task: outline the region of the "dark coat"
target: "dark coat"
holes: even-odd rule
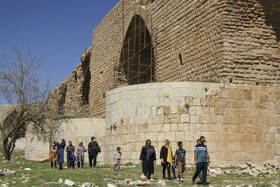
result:
[[[95,141],[91,142],[88,144],[88,151],[89,155],[96,155],[99,153],[97,152],[101,152],[100,148],[97,142]]]
[[[55,144],[57,147],[57,160],[59,164],[65,163],[64,162],[64,152],[65,142],[59,143],[60,142],[55,142]]]
[[[154,174],[154,160],[156,160],[156,155],[155,150],[153,146],[143,146],[141,152],[140,156],[140,160],[144,161],[143,162],[142,167],[142,172],[145,174],[149,174],[147,173]]]
[[[160,153],[160,159],[162,159],[163,157],[164,163],[162,163],[162,165],[166,165],[167,163],[168,150],[169,149],[164,146],[162,146]],[[171,153],[173,159],[173,155],[171,151]]]

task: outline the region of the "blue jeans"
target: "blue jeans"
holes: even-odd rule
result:
[[[176,175],[175,170],[175,166],[176,168],[175,163],[172,163],[172,172],[174,175],[175,176]]]

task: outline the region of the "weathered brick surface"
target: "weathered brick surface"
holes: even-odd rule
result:
[[[119,63],[124,39],[127,33],[128,27],[135,13],[143,18],[152,37],[155,54],[155,69],[157,82],[180,81],[188,81],[216,79],[229,82],[238,83],[260,84],[264,85],[280,83],[279,74],[280,53],[279,46],[279,31],[279,18],[280,6],[277,0],[266,1],[250,0],[245,1],[233,0],[222,0],[214,1],[200,0],[196,1],[190,0],[183,1],[179,0],[162,1],[158,0],[151,2],[136,1],[136,7],[133,0],[123,0],[112,9],[100,24],[93,32],[92,53],[91,63],[90,65],[92,76],[90,96],[90,116],[99,117],[104,117],[105,113],[105,93],[117,86],[128,85],[125,82],[121,85],[115,83],[114,70],[114,65]],[[121,72],[117,72],[115,77],[124,76]]]
[[[88,110],[89,101],[90,79],[91,81],[89,68],[90,54],[90,48],[85,50],[85,51],[81,58],[82,63],[79,64],[69,77],[57,86],[48,99],[48,103],[52,108],[56,109],[59,114],[67,116],[75,116],[84,117],[88,116],[89,111]]]

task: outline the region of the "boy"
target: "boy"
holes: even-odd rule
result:
[[[182,176],[184,169],[185,165],[186,153],[185,149],[183,149],[183,145],[181,141],[179,141],[178,144],[179,149],[176,150],[175,155],[175,163],[178,170],[178,175],[179,181],[183,181]]]
[[[73,150],[72,153],[69,158],[70,164],[70,168],[73,169],[74,169],[75,163],[76,160],[77,162],[76,155],[75,157]]]

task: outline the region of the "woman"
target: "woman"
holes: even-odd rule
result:
[[[50,154],[51,168],[53,168],[53,162],[55,166],[56,169],[57,167],[57,151],[55,146],[54,144],[51,150],[50,149]]]
[[[59,170],[62,170],[62,165],[64,162],[64,149],[66,145],[65,141],[63,138],[61,143],[57,142],[54,140],[54,143],[57,147],[57,151],[58,161],[60,168],[59,166]]]
[[[76,151],[78,164],[78,168],[80,168],[80,162],[81,164],[82,169],[84,166],[84,152],[88,151],[87,150],[83,145],[83,142],[81,142],[77,148]]]
[[[146,177],[150,180],[151,174],[154,174],[154,166],[156,163],[156,155],[155,150],[153,146],[151,146],[151,142],[150,140],[146,140],[146,145],[142,147],[140,158],[140,162],[142,166],[142,171]]]
[[[172,166],[172,159],[173,157],[172,152],[172,148],[170,146],[170,141],[167,139],[161,149],[160,154],[161,163],[163,167],[163,171],[162,169],[163,175],[163,179],[165,179],[165,171],[167,167],[168,176],[168,179],[171,180],[172,180],[171,176],[170,175],[170,166]]]

